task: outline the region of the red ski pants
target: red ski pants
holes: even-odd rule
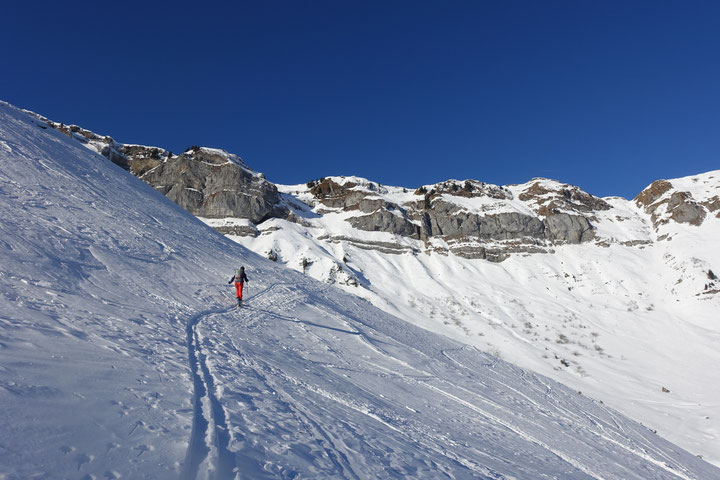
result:
[[[242,294],[244,282],[235,282],[236,292],[236,296],[238,299],[242,299]]]

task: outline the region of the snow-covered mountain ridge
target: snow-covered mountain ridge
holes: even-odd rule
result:
[[[692,452],[718,463],[718,372],[717,280],[717,213],[718,171],[694,177],[667,181],[672,188],[637,199],[637,203],[618,198],[599,199],[562,183],[539,178],[522,185],[501,187],[475,182],[448,182],[415,190],[383,186],[360,178],[331,176],[312,185],[276,186],[279,214],[262,221],[230,216],[205,220],[233,234],[232,239],[314,278],[337,285],[406,320],[547,375],[629,414]],[[201,205],[212,196],[200,175],[193,175],[200,188],[182,184],[175,191],[197,189]],[[218,155],[217,164],[225,165],[227,153],[198,148],[191,151]],[[372,229],[383,222],[408,233]],[[484,233],[486,237],[463,234],[463,229]],[[415,219],[427,211],[448,212]],[[475,260],[473,256],[504,261],[497,263]]]
[[[633,201],[615,197],[600,199],[582,194],[561,183],[538,178],[525,184],[504,187],[486,186],[493,194],[476,198],[441,194],[431,201],[451,202],[473,215],[482,212],[536,212],[546,207],[584,216],[592,227],[590,238],[577,243],[529,242],[499,263],[488,262],[452,252],[468,245],[468,252],[476,251],[478,241],[488,250],[491,243],[479,239],[429,237],[424,240],[358,229],[346,220],[358,212],[329,205],[311,192],[313,185],[278,186],[303,223],[274,218],[258,226],[258,236],[231,236],[235,241],[322,281],[337,284],[401,318],[503,357],[513,363],[549,376],[606,403],[652,427],[675,442],[715,462],[720,462],[719,374],[715,366],[720,360],[716,345],[720,337],[719,316],[720,225],[717,196],[720,191],[720,170],[687,178],[662,181],[662,192],[657,191],[657,181]],[[363,199],[404,204],[415,192],[374,184],[363,179],[332,177],[328,180],[363,192]],[[498,248],[507,249],[510,241]]]
[[[699,225],[706,217],[720,217],[720,199],[716,182],[706,181],[706,191],[693,193],[693,186],[662,180],[656,181],[635,198],[636,208],[629,208],[629,202],[617,197],[602,199],[582,191],[578,187],[547,179],[537,178],[520,185],[497,186],[474,180],[451,180],[414,189],[386,186],[358,177],[328,177],[296,186],[275,185],[251,169],[236,155],[218,149],[192,146],[179,156],[159,147],[123,144],[75,125],[67,125],[27,112],[133,173],[197,216],[210,219],[224,232],[245,236],[258,234],[257,225],[271,218],[280,218],[303,224],[307,205],[320,215],[340,213],[353,230],[389,233],[382,241],[366,246],[401,251],[409,250],[404,238],[422,240],[410,249],[417,251],[449,252],[462,257],[502,261],[514,253],[548,253],[557,245],[594,241],[600,245],[615,242],[630,246],[645,245],[667,237],[651,234],[649,227],[670,221]],[[658,220],[660,213],[672,210],[665,220]],[[278,188],[292,197],[283,199],[278,194]],[[226,229],[232,225],[243,227],[234,231]],[[651,220],[638,212],[643,210],[651,216]]]

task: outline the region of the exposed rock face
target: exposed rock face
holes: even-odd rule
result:
[[[452,180],[429,186],[421,187],[411,193],[404,189],[385,187],[363,179],[332,177],[309,183],[310,203],[318,214],[344,213],[346,221],[359,230],[374,232],[380,231],[426,242],[426,250],[440,253],[450,252],[463,257],[502,261],[512,253],[534,253],[551,251],[552,245],[587,242],[595,239],[595,230],[592,224],[595,212],[608,210],[612,207],[605,201],[584,192],[576,187],[542,179],[529,183],[523,190],[497,186],[471,180],[461,182]],[[435,239],[443,240],[445,248],[432,243]]]
[[[101,154],[117,165],[126,170],[130,170],[129,159],[120,149],[124,146],[114,141],[111,137],[98,135],[91,131],[82,128],[76,125],[68,125],[51,121],[43,117],[39,117],[53,128],[55,128],[69,137],[77,140]],[[141,147],[149,149],[152,147]],[[160,151],[157,147],[155,150]]]
[[[693,197],[687,192],[674,192],[670,197],[667,204],[667,209],[670,214],[670,218],[680,223],[688,223],[692,225],[700,225],[704,219],[706,215],[705,209],[691,198]]]
[[[415,192],[416,195],[429,195],[431,198],[437,196],[444,194],[455,196],[470,198],[485,197],[496,199],[510,199],[513,197],[511,193],[503,187],[472,180],[467,180],[460,182],[454,180],[450,180],[434,185],[428,192],[428,187],[420,187]]]
[[[646,210],[667,192],[673,188],[672,184],[666,180],[657,180],[644,190],[634,199],[637,205],[645,208]]]
[[[259,223],[271,217],[287,217],[287,210],[280,206],[280,198],[276,187],[242,165],[237,158],[216,150],[197,148],[178,156],[167,158],[140,176],[145,181],[160,191],[169,198],[196,216],[211,218],[237,217],[249,219],[255,223]]]
[[[635,203],[650,215],[656,231],[662,226],[672,221],[679,223],[686,223],[697,226],[703,223],[708,211],[713,212],[720,207],[720,201],[715,197],[703,203],[698,203],[689,192],[676,190],[670,181],[664,180],[658,180],[653,183],[635,198]]]
[[[136,176],[141,177],[146,173],[159,165],[166,159],[173,156],[172,154],[158,148],[133,145],[121,145],[118,149],[121,154],[125,157],[131,172]],[[107,157],[105,151],[100,153]]]
[[[233,225],[231,226],[222,226],[212,227],[217,231],[225,235],[244,236],[255,237],[259,235],[259,231],[255,226],[251,225]]]
[[[341,185],[331,179],[323,179],[315,184],[311,183],[310,193],[323,205],[330,208],[349,210],[359,210],[365,213],[370,213],[380,208],[386,208],[389,203],[379,198],[373,198],[371,193],[364,191],[352,190],[357,185],[351,181]]]
[[[381,231],[414,238],[419,238],[420,231],[420,227],[412,223],[401,215],[396,215],[381,207],[371,214],[348,218],[347,220],[352,226],[361,230],[370,231]]]
[[[281,204],[280,197],[276,187],[259,175],[247,168],[238,157],[220,150],[192,147],[178,157],[161,148],[137,145],[126,145],[118,143],[108,136],[101,136],[75,125],[67,126],[41,117],[47,124],[84,144],[145,181],[194,215],[209,218],[223,218],[228,217],[243,218],[259,223],[271,217],[285,218],[290,213]],[[232,229],[232,234],[253,235],[257,232],[252,228]]]
[[[556,243],[580,243],[594,239],[595,234],[592,226],[587,218],[577,215],[570,215],[565,213],[549,214],[544,221],[546,228],[546,238]]]
[[[543,238],[545,226],[539,218],[515,212],[481,215],[465,211],[455,204],[439,199],[432,203],[429,209],[425,212],[426,222],[423,233],[424,237],[437,236],[456,236],[461,235],[478,237],[488,240],[505,240],[524,237]]]
[[[521,194],[522,200],[533,205],[537,212],[533,215],[516,211],[481,214],[469,211],[451,199],[452,197],[485,198],[500,202],[512,200],[514,195],[506,188],[468,180],[463,182],[447,181],[429,188],[421,187],[414,192],[417,200],[404,202],[400,205],[380,198],[381,188],[371,183],[360,185],[354,182],[338,183],[332,179],[323,179],[311,185],[310,192],[322,208],[318,211],[325,213],[336,211],[350,212],[356,210],[366,214],[347,218],[348,222],[357,229],[368,231],[383,231],[411,238],[427,240],[433,237],[439,237],[445,239],[472,238],[476,241],[497,242],[523,239],[527,245],[533,245],[532,251],[538,251],[537,241],[545,241],[553,244],[586,242],[594,239],[594,231],[587,214],[592,215],[592,211],[610,209],[609,204],[574,187],[565,185],[559,190],[552,190],[537,182],[533,184]],[[488,258],[488,250],[484,247],[465,245],[453,251],[468,257]],[[505,258],[502,252],[493,251],[492,259]]]
[[[718,212],[716,215],[720,219],[720,196],[716,195],[708,200],[700,203],[711,213]]]
[[[543,184],[543,182],[538,180],[533,182],[522,192],[518,196],[519,200],[525,201],[535,205],[535,209],[540,215],[547,216],[561,212],[567,212],[579,214],[591,214],[596,211],[609,210],[611,207],[606,201],[582,191],[577,187],[563,184],[554,189],[549,188]]]
[[[594,210],[610,208],[605,202],[569,185],[551,189],[541,181],[534,182],[520,194],[520,199],[534,205],[535,214],[510,211],[480,213],[464,209],[450,198],[489,199],[499,202],[514,200],[513,194],[508,188],[471,180],[460,182],[452,180],[417,189],[411,201],[395,202],[382,198],[387,188],[364,180],[339,182],[328,178],[308,183],[309,190],[315,200],[315,211],[321,215],[333,212],[358,212],[345,219],[356,229],[372,232],[385,232],[417,240],[440,238],[451,243],[450,251],[469,258],[483,258],[498,261],[504,259],[509,251],[526,252],[543,250],[539,244],[579,243],[591,240],[594,234],[590,220]],[[238,157],[219,150],[194,147],[177,156],[161,148],[117,143],[110,137],[98,135],[76,126],[67,126],[46,120],[49,124],[94,149],[110,160],[145,181],[194,215],[210,219],[234,217],[248,219],[256,224],[273,217],[304,223],[304,219],[290,212],[282,203],[276,187],[246,167]],[[215,227],[221,233],[237,235],[258,235],[254,226],[227,226]],[[686,202],[676,207],[678,218],[693,218]],[[488,248],[486,243],[501,242],[505,246]]]

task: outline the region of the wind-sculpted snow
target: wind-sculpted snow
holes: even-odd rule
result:
[[[720,471],[619,414],[548,379],[529,373],[470,347],[403,322],[348,294],[265,260],[222,237],[128,173],[11,106],[0,105],[0,479],[129,478],[133,479],[198,478],[639,478],[720,479]],[[238,263],[246,266],[250,279],[247,306],[235,310],[227,280]]]

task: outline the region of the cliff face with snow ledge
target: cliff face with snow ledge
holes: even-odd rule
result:
[[[298,186],[273,186],[277,192],[255,197],[255,203],[280,212],[261,222],[255,214],[201,215],[204,221],[254,251],[326,283],[332,283],[405,320],[552,377],[635,418],[694,453],[720,464],[720,419],[715,415],[720,391],[717,342],[720,332],[717,320],[720,261],[718,250],[720,171],[653,183],[633,201],[615,197],[599,199],[567,184],[544,179],[502,187],[474,181],[450,181],[413,190],[382,185],[357,177],[332,177]],[[176,156],[160,149],[114,144],[108,136],[99,139],[77,127],[66,127],[74,137],[101,154],[109,144],[124,157],[107,155],[141,176]],[[218,156],[212,163],[247,169],[235,156],[217,150],[196,148],[186,152],[184,161],[191,163],[205,154]],[[198,189],[192,175],[180,175],[176,190]],[[161,191],[172,183],[159,176],[153,185]],[[243,194],[256,195],[251,189],[234,188]],[[202,204],[208,195],[191,193]],[[247,173],[259,182],[266,182],[258,173]],[[211,175],[217,167],[209,167],[202,175]],[[154,163],[141,160],[155,155]]]

